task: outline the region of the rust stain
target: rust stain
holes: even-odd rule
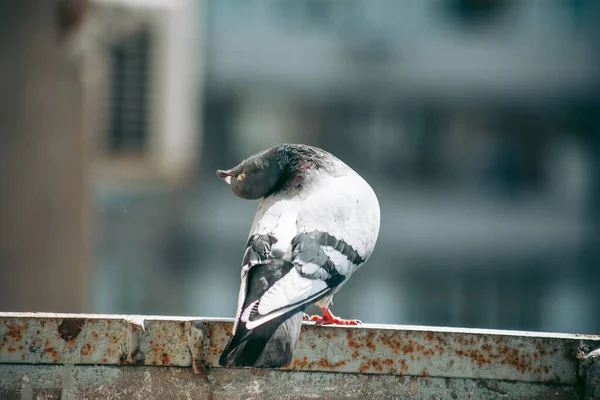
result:
[[[532,371],[534,367],[532,367],[529,359],[530,357],[524,354],[520,354],[520,351],[516,348],[511,348],[506,345],[500,349],[501,358],[499,356],[499,362],[504,365],[509,365],[515,368],[519,372],[523,373]]]
[[[359,369],[359,372],[362,373],[366,373],[370,368],[370,362],[368,362],[366,363],[361,365]]]
[[[210,339],[210,344],[207,350],[209,354],[215,355],[219,355],[225,346],[226,342],[232,334],[230,324],[210,324],[208,327],[208,336]]]
[[[60,360],[60,353],[53,347],[46,347],[44,350],[44,352],[48,354],[51,358],[54,363],[58,363]]]
[[[27,326],[20,328],[15,326],[10,325],[9,327],[8,325],[8,331],[6,335],[6,337],[12,339],[12,341],[20,341],[22,338],[22,333],[21,329],[25,330],[26,328],[27,330]]]
[[[452,346],[441,346],[443,338],[427,333],[426,338],[431,341],[437,341],[441,345],[435,345],[435,352],[425,346],[425,350],[421,352],[424,357],[434,356],[436,352],[441,355],[444,351],[453,350],[457,356],[469,359],[480,366],[496,363],[503,365],[511,366],[516,371],[522,374],[532,373],[537,379],[541,379],[542,374],[548,375],[551,370],[551,366],[545,366],[539,365],[547,354],[556,354],[559,350],[555,347],[546,347],[541,343],[536,344],[537,351],[529,353],[518,343],[512,344],[508,341],[500,337],[489,337],[483,336],[480,338],[475,337],[469,338],[455,336],[450,340],[456,345]],[[417,345],[416,348],[412,348],[411,343],[407,343],[402,349],[405,353],[410,353],[415,350],[420,351],[421,347]],[[573,354],[565,351],[565,356]],[[411,360],[414,359],[411,355]]]
[[[401,340],[395,335],[386,334],[379,336],[379,342],[391,350],[394,354],[398,354],[400,352],[401,348]]]
[[[374,343],[373,342],[373,332],[369,332],[366,338],[365,345],[369,350],[374,351],[376,350],[376,347]]]
[[[400,372],[400,373],[404,373],[408,372],[409,367],[407,362],[404,360],[400,360],[399,362],[401,367]]]
[[[352,329],[348,329],[346,332],[346,337],[348,344],[349,347],[356,350],[361,348],[360,343],[355,340],[353,331]]]
[[[379,361],[375,359],[376,360],[371,360],[371,365],[373,369],[378,372],[382,372],[383,371],[383,367]]]
[[[304,356],[302,359],[298,359],[294,360],[290,367],[290,369],[304,369],[306,368],[308,364],[308,360],[307,356]]]
[[[86,356],[88,356],[92,351],[92,346],[90,343],[86,343],[82,346],[81,351],[81,355]]]
[[[478,351],[473,349],[468,349],[464,350],[459,349],[455,350],[456,355],[465,357],[470,359],[476,362],[480,365],[483,365],[490,364],[490,360],[488,359],[482,354]]]
[[[163,354],[166,354],[165,348],[165,344],[156,344],[151,350],[151,358],[150,363],[153,365],[162,365],[161,361],[162,361]]]
[[[178,327],[180,331],[179,338],[182,342],[183,341],[186,339],[186,325],[184,321],[182,321],[178,323]]]
[[[321,328],[319,331],[319,334],[320,332],[322,336],[328,339],[333,339],[334,337],[335,336],[331,333]]]
[[[400,348],[402,353],[407,354],[413,353],[415,349],[415,343],[411,340],[410,339],[407,343]]]
[[[20,327],[9,325],[7,325],[8,330],[4,337],[0,343],[0,352],[6,344],[10,342],[14,344],[15,342],[19,342],[22,338],[22,330],[27,329],[27,325]],[[9,351],[10,353],[10,348]]]
[[[86,322],[85,319],[79,318],[65,318],[58,327],[58,333],[62,339],[66,342],[71,342],[75,340],[80,333],[82,329]]]
[[[381,373],[389,373],[393,374],[402,373],[408,370],[408,366],[404,360],[399,360],[397,366],[395,360],[390,358],[386,358],[381,360],[375,359],[367,359],[361,364],[359,368],[359,372],[364,373],[370,372]]]
[[[308,364],[308,368],[313,368],[317,366],[321,368],[331,369],[335,369],[346,365],[346,362],[342,360],[334,363],[328,362],[330,361],[326,358],[322,358],[317,362],[312,362]]]
[[[215,355],[219,353],[219,348],[216,342],[215,338],[217,337],[215,332],[216,328],[216,324],[210,324],[208,328],[208,333],[210,340],[210,345],[208,351],[209,349],[210,354],[214,354]],[[231,335],[231,331],[228,331],[226,336],[228,339]]]
[[[162,365],[169,365],[170,363],[170,356],[165,352],[164,351],[161,355],[161,359]]]

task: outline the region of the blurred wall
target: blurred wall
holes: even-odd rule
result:
[[[82,87],[77,68],[66,56],[59,33],[61,27],[57,12],[59,2],[51,0],[2,1],[0,10],[0,122],[0,311],[32,311],[77,312],[88,309],[88,275],[90,259],[90,195],[87,184],[87,143],[84,122]]]

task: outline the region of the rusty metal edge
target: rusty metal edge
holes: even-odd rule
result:
[[[447,378],[472,378],[577,385],[581,383],[580,356],[582,349],[600,348],[600,336],[556,333],[366,324],[359,327],[316,327],[308,323],[302,329],[300,341],[288,370],[440,377]],[[0,313],[0,363],[45,364],[149,365],[187,367],[200,371],[205,367],[218,367],[218,357],[229,336],[232,319],[161,316],[36,313]]]
[[[463,328],[434,326],[412,325],[380,324],[371,324],[370,323],[357,326],[332,326],[327,328],[342,329],[370,329],[393,330],[406,330],[427,332],[456,333],[491,335],[500,335],[526,337],[565,339],[577,340],[581,339],[600,340],[600,335],[554,332],[532,331],[504,330],[472,328]],[[205,317],[175,316],[151,315],[125,314],[97,314],[30,312],[0,312],[0,318],[42,318],[46,319],[53,318],[61,319],[72,318],[126,320],[139,325],[143,325],[145,321],[192,321],[233,323],[233,318]],[[305,322],[304,326],[313,326],[316,324],[309,322]]]

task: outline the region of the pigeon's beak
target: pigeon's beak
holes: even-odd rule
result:
[[[223,180],[228,184],[232,183],[231,182],[231,179],[233,175],[230,171],[217,170],[216,172],[218,177]]]

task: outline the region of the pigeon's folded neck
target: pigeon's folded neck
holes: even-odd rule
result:
[[[293,188],[301,187],[306,178],[317,170],[330,168],[334,159],[330,154],[310,146],[300,145],[279,145],[252,156],[243,161],[237,166],[229,170],[218,170],[217,175],[231,185],[232,191],[239,197],[246,199],[257,199]]]

